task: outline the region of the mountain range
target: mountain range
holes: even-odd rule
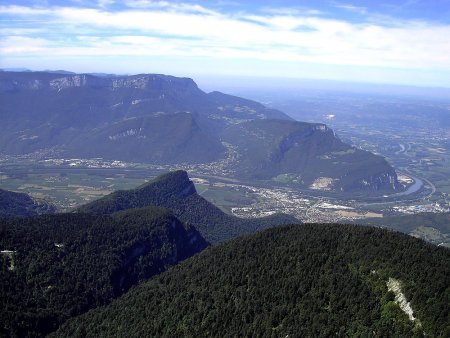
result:
[[[298,122],[283,113],[253,101],[217,92],[205,93],[191,79],[155,74],[144,74],[128,76],[102,76],[48,72],[4,72],[0,73],[0,93],[2,124],[0,128],[0,153],[11,154],[23,154],[51,148],[58,156],[84,158],[101,157],[106,159],[159,164],[207,164],[228,176],[248,180],[275,180],[281,176],[290,178],[290,184],[308,188],[344,192],[361,191],[382,193],[401,189],[395,171],[382,157],[344,144],[326,125]]]

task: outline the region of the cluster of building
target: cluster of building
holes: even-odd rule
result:
[[[393,210],[400,213],[405,214],[414,214],[427,212],[438,213],[450,212],[450,208],[449,206],[445,206],[438,203],[431,203],[427,204],[410,205],[400,206],[396,206],[392,207]]]

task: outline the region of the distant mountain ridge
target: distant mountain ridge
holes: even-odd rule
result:
[[[344,192],[363,190],[373,192],[390,192],[400,188],[395,171],[383,158],[361,150],[357,150],[343,143],[325,125],[296,122],[287,115],[277,110],[268,108],[257,102],[217,92],[204,93],[192,79],[156,74],[143,74],[124,76],[100,76],[89,74],[73,74],[50,72],[4,72],[0,73],[0,93],[2,124],[0,128],[0,152],[11,154],[23,154],[51,148],[64,157],[101,157],[106,159],[159,164],[207,164],[212,166],[222,161],[227,162],[225,171],[236,178],[274,180],[280,175],[294,177],[291,183],[307,188],[325,189]]]
[[[2,77],[0,84],[0,90],[9,90],[26,89],[31,90],[46,89],[59,90],[76,87],[94,87],[113,89],[127,88],[140,89],[156,88],[163,89],[165,84],[170,83],[175,86],[186,89],[190,87],[196,88],[195,82],[188,78],[180,78],[158,74],[148,75],[119,76],[111,77],[101,77],[89,74],[63,74],[55,72],[43,72],[38,74],[51,74],[42,78],[36,77],[36,72],[26,72],[16,80],[10,81]]]

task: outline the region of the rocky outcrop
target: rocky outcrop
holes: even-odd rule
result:
[[[358,186],[359,190],[370,190],[375,191],[386,190],[390,190],[394,191],[399,189],[402,187],[398,181],[397,175],[394,170],[388,170],[388,171],[373,175],[371,175],[358,181]]]

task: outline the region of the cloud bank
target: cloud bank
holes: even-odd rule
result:
[[[0,55],[6,59],[60,57],[125,57],[129,56],[174,57],[239,60],[260,60],[276,63],[288,62],[301,64],[336,65],[436,71],[450,71],[450,24],[416,20],[397,19],[372,15],[364,8],[346,4],[337,4],[338,8],[364,15],[363,19],[356,22],[322,15],[321,11],[311,9],[267,8],[256,13],[245,11],[227,11],[209,8],[196,4],[173,3],[164,1],[127,0],[119,8],[113,1],[103,0],[93,7],[71,6],[59,6],[45,7],[6,5],[0,6],[0,15],[2,23],[0,30]]]

